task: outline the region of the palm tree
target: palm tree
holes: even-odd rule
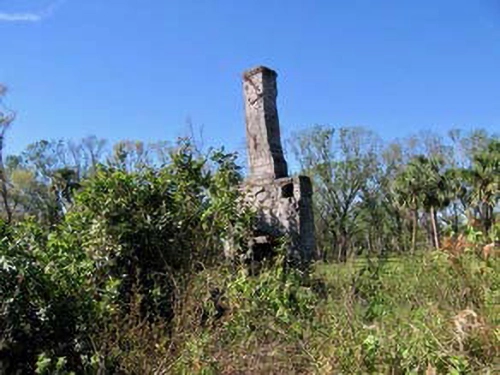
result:
[[[489,144],[486,150],[476,153],[473,157],[471,168],[462,170],[463,175],[469,186],[468,193],[468,202],[472,209],[473,213],[482,223],[484,234],[488,234],[494,223],[494,209],[500,199],[500,140],[492,140]]]
[[[420,173],[415,163],[410,162],[405,167],[396,177],[394,184],[394,189],[397,200],[401,206],[410,210],[412,217],[412,228],[411,251],[413,253],[415,252],[418,223],[419,216],[418,212],[421,205],[421,188]]]
[[[412,213],[412,241],[411,250],[415,252],[419,213],[419,209],[423,208],[430,218],[431,226],[432,242],[436,248],[440,248],[440,242],[438,222],[437,216],[438,210],[442,209],[449,205],[450,201],[449,196],[449,189],[446,177],[442,170],[444,165],[442,159],[435,157],[428,157],[420,155],[411,159],[405,167],[396,178],[395,183],[395,187],[396,193],[402,206],[409,208]]]
[[[421,192],[422,196],[422,205],[423,207],[429,215],[432,227],[432,236],[435,248],[440,249],[440,231],[439,231],[437,215],[438,211],[447,207],[451,203],[450,194],[450,188],[447,177],[443,170],[444,163],[443,160],[437,157],[421,157],[417,158],[418,168],[420,172],[420,177],[423,183]]]

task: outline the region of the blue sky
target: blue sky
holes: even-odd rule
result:
[[[8,105],[17,111],[18,117],[9,134],[8,151],[17,152],[34,140],[56,138],[78,138],[92,134],[112,140],[125,139],[157,140],[174,138],[186,132],[188,118],[196,126],[203,126],[205,142],[211,145],[225,144],[229,149],[244,150],[244,121],[241,88],[241,74],[245,69],[262,64],[277,69],[279,76],[279,107],[283,133],[287,134],[314,124],[345,126],[362,125],[388,138],[405,136],[420,129],[434,129],[442,133],[452,127],[483,127],[491,131],[500,130],[500,1],[496,0],[307,0],[168,0],[0,0],[0,33],[1,37],[0,81],[10,87]]]

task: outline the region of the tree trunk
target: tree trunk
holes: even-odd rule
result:
[[[433,205],[430,208],[430,213],[432,228],[434,243],[435,248],[438,249],[440,248],[439,233],[437,225],[437,214]]]
[[[6,172],[3,161],[4,134],[7,127],[4,127],[0,136],[0,172],[1,194],[7,218],[7,222],[10,223],[12,219],[12,212],[9,203],[9,196]]]
[[[374,251],[373,250],[373,244],[371,235],[370,230],[366,235],[366,240],[369,254],[372,255]]]
[[[427,248],[431,248],[434,247],[434,241],[433,228],[431,214],[430,210],[422,217],[425,221],[424,223],[426,232],[427,244]]]
[[[492,221],[493,215],[493,207],[485,202],[481,205],[483,205],[483,213],[484,211],[483,221],[484,235],[488,237],[490,230],[491,229],[493,220]]]
[[[345,262],[347,259],[348,248],[347,247],[347,234],[343,232],[342,232],[340,236],[339,250],[339,254],[338,258],[339,262]]]
[[[459,221],[458,208],[456,203],[454,201],[453,206],[453,210],[454,214],[453,221],[453,231],[455,235],[458,235],[459,227]]]
[[[398,251],[405,253],[407,249],[407,239],[403,224],[400,216],[398,212],[396,218],[397,233],[397,236],[393,236],[397,238],[395,241],[395,249],[398,249]]]
[[[416,249],[416,238],[417,234],[418,216],[418,210],[414,209],[416,210],[413,210],[413,221],[412,232],[412,236],[411,253],[414,254]]]

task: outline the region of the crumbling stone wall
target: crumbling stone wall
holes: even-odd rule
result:
[[[310,179],[304,175],[296,177],[286,177],[263,183],[263,180],[255,181],[250,180],[245,183],[246,200],[258,209],[257,236],[256,242],[272,243],[272,239],[282,238],[287,242],[289,259],[296,263],[308,263],[312,259],[315,245],[314,238],[314,224],[312,208],[312,189]]]

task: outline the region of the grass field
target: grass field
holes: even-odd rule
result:
[[[255,277],[249,277],[242,271],[237,274],[222,270],[202,272],[193,283],[177,323],[175,359],[165,364],[165,368],[176,373],[225,374],[422,374],[457,374],[498,373],[500,349],[500,263],[498,259],[485,262],[472,253],[455,258],[440,252],[427,252],[418,255],[371,261],[361,260],[340,265],[317,264],[311,277],[304,282],[298,274],[285,274],[277,267],[271,267]],[[214,290],[221,292],[214,297]]]

